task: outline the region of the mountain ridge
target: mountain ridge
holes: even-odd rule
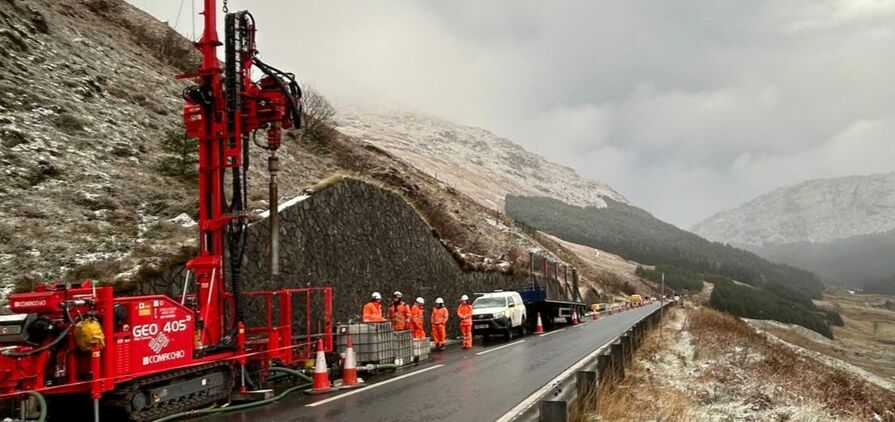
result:
[[[767,244],[782,244],[802,242],[823,243],[856,236],[881,233],[895,229],[895,172],[889,173],[808,180],[794,185],[779,188],[750,200],[732,209],[717,213],[691,227],[692,231],[708,239],[737,245],[760,246]]]
[[[552,197],[574,205],[606,207],[605,198],[624,203],[629,201],[606,183],[582,177],[571,167],[555,163],[483,128],[456,124],[437,117],[393,109],[378,109],[374,111],[364,107],[348,106],[339,109],[336,127],[341,132],[381,147],[452,185],[489,207],[500,211],[504,210],[504,199],[507,194]]]

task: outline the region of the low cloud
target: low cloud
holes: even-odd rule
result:
[[[250,8],[259,22],[259,43],[266,60],[290,70],[338,100],[372,106],[387,104],[489,129],[555,161],[571,166],[586,176],[608,182],[634,202],[664,219],[684,227],[775,188],[812,178],[894,171],[895,142],[890,139],[895,125],[895,25],[895,1],[859,0],[722,2],[568,1],[518,1],[272,2],[230,1],[230,10]],[[166,21],[176,15],[176,5],[147,0],[130,0]]]

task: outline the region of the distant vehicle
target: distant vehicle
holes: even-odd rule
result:
[[[643,300],[640,294],[634,294],[630,296],[630,301],[632,305],[637,306],[641,305]]]
[[[508,340],[512,338],[513,331],[517,331],[520,335],[524,336],[526,332],[527,312],[522,298],[518,292],[512,291],[487,293],[475,299],[473,303],[473,335],[483,335],[486,339],[492,334],[499,334],[505,336]]]
[[[606,310],[608,305],[605,303],[595,303],[591,305],[591,310],[594,312],[601,312]]]

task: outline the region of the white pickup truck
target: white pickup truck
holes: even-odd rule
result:
[[[514,291],[487,293],[475,299],[473,303],[473,335],[483,335],[486,339],[492,334],[499,334],[505,336],[508,340],[512,338],[514,331],[518,332],[520,336],[524,336],[526,332],[526,323],[527,319],[526,308],[519,293]]]

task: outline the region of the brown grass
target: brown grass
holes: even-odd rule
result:
[[[823,404],[830,411],[839,415],[868,419],[874,414],[889,415],[887,420],[895,421],[895,393],[860,379],[853,375],[802,356],[787,347],[771,343],[742,321],[714,310],[703,308],[691,313],[689,326],[697,351],[713,358],[724,354],[733,355],[739,371],[780,386],[786,394],[811,398]],[[703,376],[724,382],[735,382],[739,374],[732,373],[731,368],[719,365],[706,372]],[[759,351],[765,357],[756,363],[744,358],[751,351]],[[739,361],[734,351],[739,346],[743,358]]]
[[[80,282],[86,280],[94,280],[100,282],[110,282],[114,276],[124,271],[124,267],[120,261],[112,260],[101,260],[80,265],[68,271],[63,278],[63,281],[72,282]]]
[[[643,360],[652,360],[669,347],[674,338],[674,330],[664,324],[660,328],[652,331],[645,338],[639,349],[635,351],[633,365],[626,369],[626,378],[612,388],[600,388],[595,402],[592,400],[584,403],[583,408],[575,414],[572,420],[578,422],[588,421],[588,414],[595,413],[595,403],[599,403],[599,415],[603,421],[655,420],[662,421],[687,421],[692,420],[690,413],[692,406],[692,398],[685,393],[657,382],[652,374],[644,370]],[[675,310],[666,317],[670,319],[680,317],[679,312]],[[616,384],[610,380],[609,385]],[[662,330],[661,336],[658,330]]]
[[[895,422],[895,393],[869,383],[851,374],[802,356],[786,347],[771,343],[745,323],[731,316],[706,308],[689,311],[683,330],[689,331],[696,354],[694,360],[702,369],[693,383],[712,383],[723,389],[726,393],[754,406],[774,406],[783,402],[797,403],[807,399],[820,404],[828,411],[837,416],[868,421],[875,414],[880,415],[883,421]],[[658,329],[647,335],[641,349],[636,352],[634,364],[627,371],[628,377],[614,389],[601,391],[599,397],[601,421],[625,421],[645,419],[667,421],[693,421],[699,406],[709,399],[675,388],[644,369],[643,361],[653,361],[668,349],[671,342],[679,341],[681,334],[666,324],[660,337]],[[594,414],[592,401],[585,412],[575,417],[577,421],[589,421],[587,413]],[[743,386],[757,383],[765,386],[763,391],[750,390]],[[682,311],[674,310],[670,316],[679,317]]]
[[[745,343],[752,344],[761,344],[767,341],[744,322],[730,315],[707,308],[702,308],[689,314],[688,323],[688,328],[696,344],[703,346],[696,349],[700,357],[704,354],[714,356],[727,352],[737,346]]]

